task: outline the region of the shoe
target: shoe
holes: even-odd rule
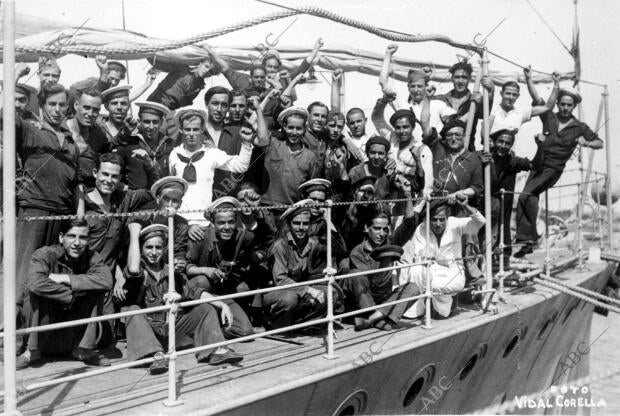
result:
[[[211,354],[208,358],[208,364],[212,365],[231,364],[237,363],[243,360],[243,356],[234,352],[233,350],[227,348],[223,348],[224,352],[220,353],[215,352]],[[204,362],[204,359],[199,359],[198,362]]]
[[[357,331],[361,331],[370,327],[370,323],[369,323],[368,319],[363,318],[359,317],[355,317],[354,324],[354,330]]]
[[[39,350],[27,350],[20,355],[16,357],[16,369],[18,370],[23,369],[28,367],[32,364],[40,360],[41,358],[41,354]]]
[[[100,353],[104,356],[109,359],[119,359],[123,358],[123,354],[122,351],[115,346],[110,346],[104,349],[100,349]]]
[[[524,244],[515,254],[514,252],[513,257],[518,258],[523,258],[525,255],[533,253],[533,249],[532,245],[528,244]]]
[[[154,376],[155,375],[163,374],[167,372],[168,370],[168,360],[166,359],[157,359],[157,353],[155,356],[156,359],[150,365],[148,369],[149,374]]]
[[[95,366],[110,366],[111,364],[109,360],[104,356],[92,350],[87,349],[79,347],[77,347],[72,350],[72,357],[77,360],[81,361],[88,365]]]

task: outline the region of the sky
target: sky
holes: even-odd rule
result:
[[[487,48],[522,65],[531,64],[533,68],[546,72],[557,70],[567,72],[573,69],[572,58],[532,9],[526,0],[466,0],[462,1],[434,0],[312,0],[276,0],[281,4],[291,6],[317,6],[376,26],[413,34],[441,33],[463,42],[470,43],[488,34]],[[150,36],[169,39],[179,39],[283,9],[253,0],[164,1],[154,0],[126,0],[124,4],[126,28]],[[620,130],[620,77],[614,69],[620,67],[620,50],[617,43],[617,29],[620,25],[620,2],[613,0],[579,1],[578,6],[581,40],[583,79],[609,85],[610,99],[610,118],[608,122],[612,132]],[[263,42],[269,33],[280,37],[278,46],[312,46],[316,38],[323,37],[326,46],[364,49],[382,53],[390,42],[371,34],[317,17],[300,15],[238,31],[209,41],[212,46],[253,45]],[[88,27],[122,28],[123,4],[121,0],[94,1],[90,0],[19,0],[16,6],[17,12],[78,26],[85,22]],[[570,48],[574,21],[574,0],[529,0],[553,29],[564,44]],[[380,94],[377,78],[359,74],[347,74],[345,89],[345,109],[355,106],[370,109]],[[461,51],[443,44],[429,43],[400,43],[397,55],[446,64],[455,63]],[[71,56],[59,60],[63,72],[60,83],[68,84],[99,73],[93,59]],[[602,88],[582,84],[584,100],[582,120],[594,128]],[[523,127],[515,145],[516,154],[532,157],[536,149],[532,137],[540,131],[540,122],[536,120]],[[298,104],[306,104],[317,99],[329,102],[329,84],[325,82],[309,90],[305,86],[300,88]],[[132,61],[129,67],[131,84],[136,85],[143,83],[147,66],[146,61]],[[520,68],[490,56],[490,68],[519,73]],[[560,205],[572,191],[563,188],[550,197]],[[604,152],[597,152],[594,167],[604,171],[605,161]],[[612,143],[615,167],[620,167],[620,144]],[[530,99],[523,87],[517,107],[529,105]],[[551,85],[541,85],[537,88],[544,98],[549,95]],[[406,94],[406,85],[396,81],[394,85],[399,94]],[[207,86],[227,83],[222,77],[207,81]],[[438,85],[438,94],[452,88],[448,84]],[[562,181],[574,182],[575,177],[567,174]],[[194,103],[203,107],[201,96]]]

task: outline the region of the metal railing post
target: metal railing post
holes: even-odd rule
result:
[[[505,275],[504,252],[506,247],[504,243],[505,233],[504,226],[505,228],[504,220],[505,210],[504,206],[505,196],[505,189],[501,187],[500,192],[500,206],[499,229],[499,272],[499,279],[498,296],[499,300],[504,300],[504,279]]]
[[[544,262],[546,277],[550,279],[550,264],[551,258],[550,258],[549,235],[549,207],[548,190],[545,190],[545,257]]]
[[[492,235],[491,212],[491,166],[489,162],[484,168],[484,188],[485,226],[485,265],[486,285],[485,289],[487,293],[484,301],[485,309],[489,307],[491,303],[496,304],[497,300],[492,292],[493,286],[492,259]],[[490,125],[489,121],[490,103],[489,93],[487,89],[483,87],[483,121],[482,130],[484,142],[484,152],[490,152]],[[482,67],[483,75],[488,75],[488,64],[489,62],[487,50],[484,49],[482,55]],[[491,308],[495,311],[495,307]]]
[[[168,398],[163,402],[165,406],[170,407],[181,405],[183,402],[177,398],[176,371],[176,362],[177,358],[176,343],[176,318],[178,310],[178,301],[182,298],[176,291],[174,261],[174,220],[175,210],[169,210],[168,215],[168,242],[167,246],[168,254],[168,291],[166,295],[166,303],[171,306],[167,314],[168,326],[168,348],[169,360],[168,383]]]
[[[327,224],[326,248],[327,256],[326,262],[325,277],[329,279],[327,282],[327,334],[326,343],[327,350],[324,357],[328,359],[332,359],[336,358],[334,351],[334,321],[333,298],[333,284],[335,284],[335,270],[332,263],[332,249],[331,222],[332,200],[330,199],[326,201],[327,205],[324,212],[326,224]]]
[[[609,249],[612,254],[614,250],[613,233],[613,214],[612,191],[612,184],[611,179],[612,171],[611,146],[609,108],[608,98],[609,94],[607,85],[605,85],[603,94],[604,106],[605,133],[606,161],[606,178],[605,182],[607,214],[608,220],[608,237]]]
[[[14,101],[15,89],[14,75],[15,57],[14,45],[15,37],[15,2],[11,0],[3,2],[3,40],[4,44],[3,53],[3,143],[4,147],[3,152],[3,247],[4,259],[3,263],[4,297],[3,313],[4,325],[4,415],[15,415],[20,414],[17,409],[16,354],[16,247],[16,231],[15,156],[16,152],[15,127],[15,105]]]
[[[598,227],[599,245],[602,248],[604,244],[603,224],[600,205],[601,205],[600,195],[601,183],[602,179],[604,184],[604,178],[597,172],[596,174],[597,178],[596,185],[597,183],[598,192],[596,192],[596,211]]]
[[[426,200],[426,240],[427,242],[425,250],[425,262],[426,260],[425,269],[425,296],[426,294],[425,303],[425,321],[423,328],[427,329],[431,329],[433,327],[431,321],[432,286],[431,285],[432,274],[430,272],[430,257],[429,253],[430,237],[430,200]]]
[[[578,219],[577,236],[578,265],[578,269],[583,269],[584,266],[582,257],[583,249],[583,208],[582,204],[578,200],[578,211],[577,215]],[[577,186],[578,188],[577,193],[578,197],[581,196],[581,190],[582,184],[578,182]]]

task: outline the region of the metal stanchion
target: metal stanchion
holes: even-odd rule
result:
[[[500,206],[499,229],[499,278],[498,297],[501,301],[505,300],[504,295],[504,284],[505,270],[504,257],[505,243],[504,245],[505,231],[504,216],[505,214],[504,209],[505,193],[505,189],[501,187],[500,192]]]
[[[177,398],[176,373],[176,362],[177,358],[176,343],[176,317],[178,310],[178,303],[182,297],[176,292],[175,283],[174,256],[174,210],[168,211],[168,242],[167,246],[168,254],[168,291],[166,294],[166,301],[171,307],[167,314],[168,326],[168,353],[170,356],[169,360],[168,381],[168,398],[163,402],[165,406],[170,407],[181,405],[183,402]]]
[[[596,191],[596,210],[598,230],[598,235],[600,239],[599,242],[599,247],[603,247],[604,243],[603,228],[603,224],[600,206],[601,205],[600,196],[600,187],[597,193]],[[596,181],[597,186],[600,186],[601,179],[602,179],[598,173],[596,173],[597,179],[597,183]]]
[[[545,257],[544,261],[546,277],[550,279],[550,264],[551,258],[550,258],[549,235],[549,207],[548,190],[545,190]]]
[[[608,226],[608,239],[609,249],[612,254],[614,250],[613,233],[613,214],[612,191],[612,184],[611,179],[612,171],[610,125],[608,95],[609,97],[608,86],[605,85],[603,94],[604,106],[605,133],[606,159],[606,179],[605,183]]]
[[[582,257],[583,249],[583,209],[582,205],[579,201],[577,206],[578,210],[577,216],[578,220],[577,235],[578,267],[581,270],[584,266]],[[579,197],[581,194],[581,190],[582,184],[578,182],[577,187],[578,187],[577,194]]]
[[[327,250],[326,268],[324,271],[325,277],[329,279],[327,283],[327,339],[326,341],[327,351],[324,357],[328,359],[332,359],[336,358],[334,351],[334,330],[333,291],[333,285],[335,282],[334,276],[336,271],[333,267],[332,262],[332,247],[331,222],[332,200],[326,200],[327,206],[324,211],[325,219],[327,226],[327,233],[326,240]]]
[[[431,282],[432,276],[430,272],[430,257],[429,253],[430,235],[430,200],[427,200],[426,205],[426,238],[427,244],[425,250],[425,259],[426,263],[425,268],[425,278],[426,282],[425,287],[425,296],[426,294],[425,303],[426,308],[425,313],[425,322],[422,327],[426,329],[430,329],[433,327],[431,321],[431,309],[432,297]]]
[[[492,292],[493,288],[492,257],[492,251],[489,244],[492,244],[491,203],[491,167],[488,163],[484,168],[484,191],[485,223],[485,258],[486,268],[485,272],[486,278],[486,285],[485,290],[488,292],[483,303],[485,305],[485,310],[493,304],[491,308],[493,312],[497,312],[497,300]],[[488,90],[483,87],[483,125],[482,125],[484,144],[484,152],[490,152],[490,124],[489,120],[490,104],[490,99]],[[484,49],[482,55],[482,67],[483,75],[488,75],[488,65],[489,61],[486,49]]]
[[[20,414],[17,409],[16,373],[16,239],[15,156],[16,152],[15,139],[15,105],[14,101],[15,89],[14,76],[15,56],[14,46],[15,34],[15,2],[11,0],[3,2],[3,75],[4,79],[3,86],[3,202],[4,217],[3,230],[4,235],[3,241],[4,259],[3,263],[4,297],[3,313],[4,323],[4,415],[16,415]]]

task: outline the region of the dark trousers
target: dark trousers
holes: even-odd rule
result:
[[[343,290],[354,299],[357,308],[362,309],[380,304],[399,300],[414,296],[418,294],[414,285],[410,283],[408,283],[392,291],[390,279],[384,287],[373,287],[368,276],[363,276],[357,276],[345,279],[343,286]],[[380,312],[396,324],[405,312],[416,301],[408,301],[377,309]]]
[[[25,285],[27,280],[30,262],[34,251],[43,246],[57,244],[60,231],[62,225],[60,221],[18,221],[16,228],[16,251],[17,255],[16,274],[16,298],[18,303],[21,303],[26,291]],[[57,215],[58,213],[40,209],[32,208],[20,208],[18,212],[18,217],[44,216]]]
[[[31,327],[87,318],[91,316],[101,296],[97,294],[90,294],[74,297],[72,302],[68,305],[41,297],[31,293],[24,300],[22,311],[25,321]],[[58,330],[28,334],[28,350],[40,350],[42,354],[66,354],[76,346],[85,347],[80,343],[87,325],[82,325]]]
[[[327,303],[318,303],[307,294],[305,294],[303,288],[295,288],[297,289],[280,290],[265,294],[262,301],[268,326],[272,328],[281,328],[293,324],[308,321],[323,315],[327,312]],[[343,300],[339,290],[334,287],[333,293],[334,307],[334,313],[342,312],[343,308]],[[323,291],[326,301],[327,299],[327,285],[316,284],[309,287]]]
[[[103,349],[112,347],[116,345],[115,335],[113,330],[114,326],[114,320],[102,321],[88,324],[81,342],[80,345],[85,348],[93,350],[98,348]],[[104,295],[99,298],[99,302],[93,310],[92,315],[93,317],[116,313],[113,301],[113,292],[109,291]]]
[[[218,310],[209,304],[202,304],[195,307],[177,319],[175,326],[176,347],[180,348],[192,345],[196,347],[224,341],[224,336],[220,327]],[[128,361],[133,361],[168,349],[168,323],[159,321],[150,321],[145,313],[125,318],[126,324],[128,355]],[[197,359],[208,358],[215,349],[211,348],[196,354]],[[140,310],[138,305],[123,307],[123,311]]]
[[[559,179],[563,171],[548,167],[544,167],[540,170],[530,172],[522,193],[518,199],[516,220],[517,224],[516,242],[534,242],[538,240],[539,236],[536,227],[539,205],[539,195],[554,185]]]

